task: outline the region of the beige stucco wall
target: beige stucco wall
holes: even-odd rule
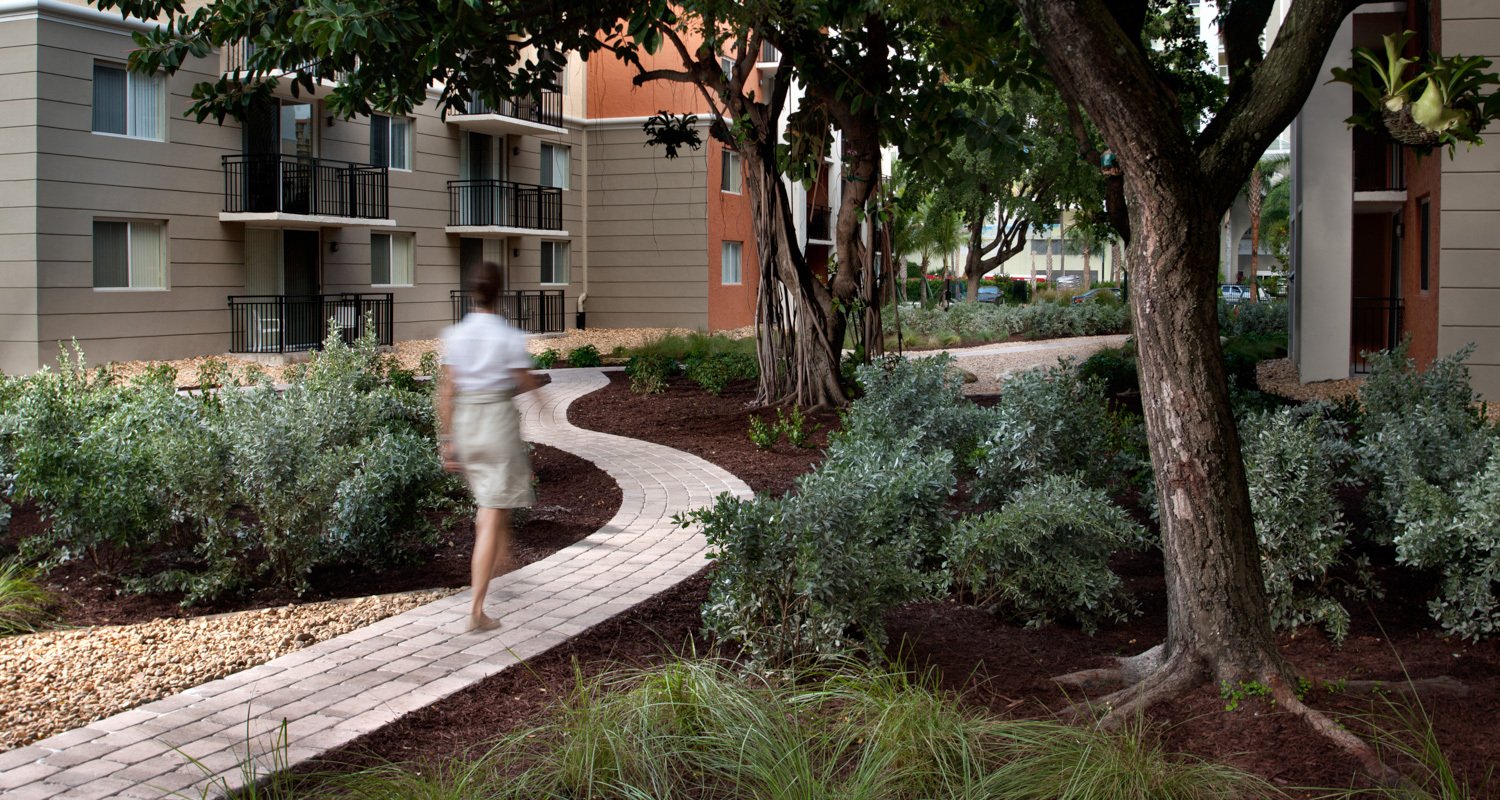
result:
[[[1474,387],[1489,401],[1500,400],[1500,125],[1493,125],[1485,132],[1486,146],[1459,149],[1452,159],[1443,158],[1440,223],[1440,255],[1439,352],[1444,355],[1472,342],[1477,348],[1468,362]],[[1477,55],[1500,61],[1500,7],[1492,0],[1444,0],[1441,6],[1443,17],[1442,41],[1445,54]]]
[[[1345,84],[1317,83],[1294,124],[1293,195],[1294,232],[1292,289],[1293,299],[1291,351],[1298,364],[1302,382],[1348,378],[1350,370],[1353,196],[1353,156],[1350,133],[1344,121],[1352,111],[1351,93]],[[1345,20],[1330,47],[1319,74],[1329,74],[1334,66],[1350,67],[1353,42],[1353,17]]]
[[[599,123],[588,130],[590,185],[588,196],[590,277],[587,323],[592,327],[679,327],[708,329],[707,156],[712,147],[683,151],[677,159],[666,159],[658,148],[647,147],[639,122]]]
[[[221,156],[241,153],[242,135],[238,123],[198,123],[184,117],[193,83],[218,78],[218,55],[191,64],[170,79],[165,141],[148,141],[92,133],[92,66],[97,60],[123,64],[133,46],[129,28],[116,17],[85,9],[67,14],[43,8],[36,18],[15,17],[0,24],[0,178],[4,188],[0,212],[0,369],[14,373],[31,371],[55,358],[58,341],[77,338],[91,362],[224,353],[229,347],[227,296],[246,292],[242,222],[221,222],[223,179]],[[459,286],[459,236],[448,233],[448,181],[459,177],[461,130],[444,122],[430,102],[415,110],[413,169],[390,172],[390,215],[396,226],[379,230],[415,234],[416,268],[412,286],[370,286],[370,228],[344,227],[321,229],[322,291],[392,292],[396,340],[433,337],[452,320],[449,291]],[[92,223],[97,218],[166,221],[169,282],[168,290],[95,290],[92,285]],[[573,189],[564,192],[564,226],[574,244],[566,319],[571,326],[587,253],[577,238],[585,203],[585,139],[579,128],[564,133],[504,137],[507,179],[535,184],[542,140],[572,145]],[[369,162],[369,120],[333,120],[318,108],[319,155],[326,159]],[[539,236],[510,237],[502,246],[513,289],[538,289]],[[584,92],[581,80],[569,86],[569,94]]]
[[[34,371],[38,365],[37,329],[36,212],[36,166],[37,130],[35,126],[37,85],[38,81],[35,44],[38,24],[36,20],[16,20],[0,23],[0,371],[13,374]]]

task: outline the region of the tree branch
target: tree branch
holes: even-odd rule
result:
[[[1322,79],[1321,66],[1329,45],[1345,18],[1362,0],[1295,0],[1272,47],[1248,78],[1255,90],[1233,95],[1198,138],[1199,165],[1217,206],[1227,208],[1249,171],[1273,139],[1292,122],[1315,84]]]
[[[1231,96],[1248,91],[1252,85],[1248,78],[1262,62],[1263,56],[1260,41],[1274,4],[1274,0],[1234,0],[1227,5],[1220,22],[1220,30],[1224,43],[1229,69],[1229,83]]]

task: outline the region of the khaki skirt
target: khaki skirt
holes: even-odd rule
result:
[[[455,456],[462,465],[477,505],[482,508],[514,509],[532,506],[535,502],[528,451],[521,437],[519,415],[509,392],[459,393],[454,399],[453,439]]]

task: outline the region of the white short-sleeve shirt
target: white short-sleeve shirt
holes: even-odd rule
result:
[[[532,360],[526,348],[526,335],[495,314],[471,311],[459,323],[443,330],[443,362],[448,368],[455,390],[459,392],[510,391],[517,388],[511,370],[531,368]]]

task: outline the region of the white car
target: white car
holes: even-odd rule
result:
[[[1228,304],[1236,304],[1251,300],[1250,287],[1236,284],[1220,284],[1221,299]],[[1263,288],[1257,287],[1259,301],[1265,301],[1269,299],[1267,294]]]

